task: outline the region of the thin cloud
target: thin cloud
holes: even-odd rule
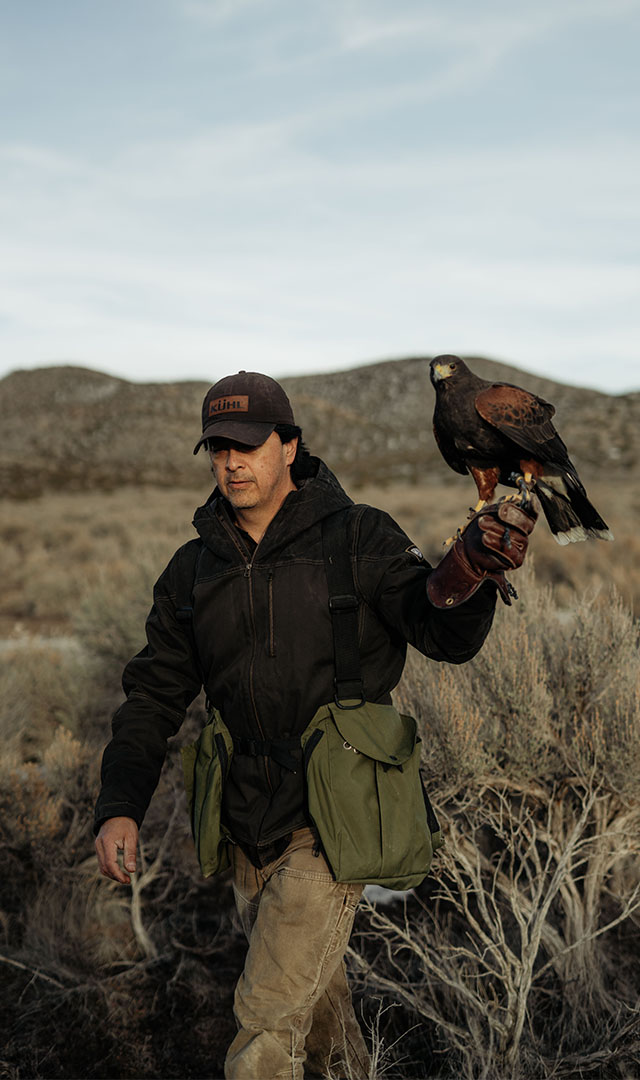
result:
[[[181,0],[178,5],[178,9],[186,18],[197,22],[206,26],[217,27],[234,20],[251,10],[264,5],[264,0]]]
[[[427,44],[433,48],[459,48],[496,47],[500,52],[540,34],[573,22],[586,22],[597,19],[614,20],[640,10],[640,0],[539,0],[535,6],[505,8],[503,4],[485,3],[480,7],[474,3],[451,5],[446,9],[433,1],[421,4],[417,14],[415,6],[401,3],[376,9],[376,5],[361,0],[347,5],[338,22],[340,48],[349,51],[386,48],[396,49],[400,45]]]
[[[127,123],[100,133],[99,148],[69,127],[56,139],[28,123],[0,146],[0,207],[5,258],[0,285],[5,357],[11,366],[64,357],[144,378],[208,377],[212,365],[243,367],[255,356],[272,374],[329,368],[404,352],[479,351],[524,364],[549,363],[584,380],[587,363],[622,357],[629,367],[638,350],[637,257],[632,241],[640,210],[635,179],[640,172],[640,149],[634,133],[605,126],[571,125],[572,110],[555,126],[554,103],[534,77],[544,43],[556,43],[557,91],[563,87],[558,48],[566,28],[618,18],[620,34],[640,3],[544,3],[539,7],[415,4],[248,2],[172,5],[184,21],[169,93],[157,96],[158,118],[149,118],[150,94],[137,101],[134,83],[121,87]],[[519,124],[518,103],[495,124],[488,123],[503,87],[493,75],[516,58],[533,76],[517,82],[529,117],[541,117],[540,124]],[[602,90],[626,123],[632,74],[619,65]],[[594,102],[588,49],[577,61],[586,110]],[[160,77],[161,58],[148,75]],[[72,81],[62,100],[72,100]]]

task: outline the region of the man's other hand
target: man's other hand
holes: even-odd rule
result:
[[[124,884],[130,884],[131,880],[129,874],[136,872],[136,853],[139,829],[135,821],[128,817],[113,817],[104,822],[100,829],[95,842],[99,867],[102,874]],[[123,854],[124,871],[119,865],[118,854],[121,850]]]

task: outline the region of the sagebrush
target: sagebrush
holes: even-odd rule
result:
[[[391,906],[362,905],[349,960],[363,1014],[375,1034],[377,1074],[392,1077],[629,1077],[640,1069],[638,1018],[638,884],[640,819],[636,780],[640,761],[638,627],[617,594],[586,592],[569,610],[529,572],[518,574],[519,601],[509,610],[500,608],[488,643],[472,663],[454,668],[411,655],[396,701],[418,717],[423,742],[425,777],[445,831],[446,845],[423,887]],[[75,643],[2,653],[0,722],[5,748],[0,769],[0,920],[5,1038],[3,1074],[14,1077],[99,1077],[220,1076],[226,1044],[233,1038],[232,994],[246,948],[234,919],[228,879],[200,879],[183,805],[177,746],[202,724],[203,704],[197,701],[173,746],[142,832],[141,868],[130,890],[97,876],[91,828],[100,754],[118,692],[116,671],[139,645],[150,582],[159,568],[140,556],[114,578],[94,576],[74,605]]]

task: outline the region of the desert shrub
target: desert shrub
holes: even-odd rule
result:
[[[637,851],[637,841],[628,837],[622,820],[604,820],[607,837],[593,831],[606,813],[595,792],[555,791],[556,801],[488,787],[453,800],[448,807],[445,848],[436,871],[437,879],[427,899],[407,900],[400,915],[370,905],[361,924],[358,950],[351,955],[364,987],[405,1005],[407,1017],[421,1017],[433,1050],[443,1056],[438,1075],[503,1077],[572,1076],[578,1063],[589,1070],[611,1043],[627,1066],[636,1061],[633,1043],[618,1039],[626,1018],[632,1015],[637,995],[636,958],[626,958],[614,932],[639,905],[638,887],[616,896],[611,889],[611,867]]]
[[[230,882],[203,882],[194,858],[180,780],[177,748],[173,746],[142,835],[139,872],[128,889],[98,876],[92,830],[101,749],[109,737],[109,721],[123,663],[139,647],[156,567],[148,566],[104,570],[103,580],[88,593],[78,619],[84,632],[76,643],[30,647],[24,641],[2,654],[0,718],[3,748],[0,766],[0,1006],[3,1019],[2,1075],[18,1077],[130,1077],[176,1075],[205,1076],[211,1067],[220,1074],[223,1049],[233,1038],[232,992],[244,955],[242,936],[232,928]],[[181,742],[202,724],[202,702],[194,703]]]
[[[98,763],[94,748],[75,738],[67,729],[60,727],[51,737],[39,760],[24,761],[16,747],[2,758],[0,769],[0,847],[5,865],[12,864],[12,873],[3,877],[0,887],[0,906],[5,907],[2,899],[21,916],[31,888],[36,889],[52,875],[63,874],[90,851],[91,823],[91,810],[97,789]],[[11,903],[17,896],[19,907]]]
[[[609,785],[631,792],[635,789],[634,770],[640,751],[640,727],[637,722],[640,679],[640,633],[632,615],[614,589],[607,595],[585,594],[570,612],[557,608],[551,587],[540,588],[530,566],[518,576],[519,600],[508,610],[499,605],[488,642],[472,662],[459,667],[428,664],[412,649],[395,699],[400,706],[416,715],[425,741],[427,770],[454,783],[464,776],[478,775],[482,768],[497,769],[512,777],[563,778],[568,769],[588,780],[597,761],[597,774]]]
[[[133,561],[105,566],[76,611],[78,636],[68,644],[29,646],[21,642],[3,656],[0,717],[6,747],[0,762],[0,930],[4,943],[0,951],[1,1001],[6,1037],[2,1069],[8,1075],[42,1077],[206,1075],[212,1067],[219,1074],[225,1045],[233,1038],[232,994],[245,949],[240,935],[232,925],[229,881],[203,882],[194,856],[184,801],[177,746],[171,746],[159,788],[142,830],[139,870],[127,888],[98,876],[92,829],[101,751],[109,736],[110,716],[117,698],[122,666],[142,644],[152,584],[162,566],[150,549],[140,563]],[[195,702],[179,741],[185,741],[203,722],[203,703]]]
[[[395,694],[397,704],[418,719],[426,749],[426,770],[454,784],[466,777],[476,777],[495,766],[523,776],[539,773],[554,744],[551,721],[554,708],[553,688],[546,682],[548,641],[555,627],[549,601],[549,590],[536,591],[532,571],[524,569],[518,581],[520,600],[508,611],[498,611],[488,644],[471,663],[457,667],[429,664],[414,650],[410,651],[403,679]]]
[[[423,1060],[435,1055],[430,1075],[496,1078],[571,1077],[592,1074],[623,1078],[638,1071],[638,945],[631,931],[640,909],[640,803],[636,786],[640,748],[638,628],[618,596],[585,596],[571,613],[559,611],[549,590],[537,591],[531,571],[517,579],[522,598],[511,610],[498,612],[490,640],[474,661],[456,670],[432,665],[413,655],[397,695],[399,705],[419,716],[429,786],[447,841],[423,890],[395,913],[372,905],[365,912],[351,957],[362,991],[402,1004],[407,1028],[418,1017],[423,1021]]]
[[[596,774],[608,786],[622,795],[636,796],[640,762],[640,712],[638,708],[640,689],[640,629],[617,594],[613,590],[607,597],[583,596],[565,630],[565,662],[561,668],[556,664],[556,688],[559,722],[563,724],[562,735],[570,766],[585,775]]]
[[[76,732],[85,717],[89,705],[91,690],[82,656],[72,641],[62,646],[44,643],[36,645],[19,644],[0,653],[0,736],[5,746],[17,741],[23,757],[38,756],[48,743],[52,731],[60,724]]]
[[[190,522],[195,507],[203,501],[207,478],[201,491],[122,488],[108,493],[99,489],[75,494],[50,492],[37,498],[17,501],[5,498],[0,502],[0,569],[4,589],[0,598],[0,617],[11,627],[18,621],[19,625],[48,630],[53,624],[59,630],[72,624],[82,597],[91,589],[121,574],[123,565],[136,563],[142,559],[154,566],[157,575],[176,548],[194,535]]]
[[[123,664],[142,646],[153,584],[176,543],[145,536],[143,544],[127,544],[119,533],[84,530],[84,549],[76,530],[74,542],[62,527],[55,532],[53,558],[64,560],[69,553],[81,568],[72,589],[59,591],[74,619],[75,637],[66,641],[18,642],[2,655],[0,725],[5,747],[0,762],[0,997],[5,1039],[0,1074],[18,1077],[221,1075],[224,1050],[233,1037],[232,993],[244,957],[244,940],[231,919],[232,898],[228,879],[204,883],[195,859],[184,802],[178,748],[173,745],[141,836],[139,871],[128,888],[98,876],[92,831],[101,750],[109,737],[111,712],[121,696],[120,679]],[[178,741],[185,742],[203,723],[203,702],[195,702]],[[150,495],[135,522],[158,525],[160,513]],[[101,568],[84,563],[91,536],[107,558]],[[33,589],[48,563],[28,549]],[[127,558],[107,549],[121,542]]]
[[[447,844],[425,886],[396,910],[372,906],[362,910],[350,963],[378,1047],[391,1048],[389,1076],[521,1077],[630,1076],[637,1072],[637,884],[640,865],[638,798],[640,673],[636,624],[619,597],[590,592],[567,610],[526,571],[515,578],[522,599],[498,614],[487,646],[471,664],[453,668],[412,655],[396,700],[420,720],[429,789],[443,824]],[[6,1076],[133,1077],[221,1075],[225,1047],[233,1036],[232,995],[245,947],[233,923],[229,881],[200,879],[184,813],[177,749],[174,745],[143,828],[140,871],[129,889],[98,877],[91,828],[99,762],[124,663],[141,647],[153,582],[171,552],[154,553],[153,542],[128,543],[118,527],[106,539],[126,549],[126,560],[114,550],[99,570],[82,562],[83,600],[73,604],[78,648],[17,648],[2,657],[0,720],[4,746],[0,767],[0,961]],[[164,510],[150,496],[135,522],[159,531]],[[184,743],[202,722],[202,702],[197,702],[177,740]]]
[[[90,656],[101,664],[101,678],[106,682],[118,682],[124,665],[144,644],[144,623],[152,602],[153,585],[162,568],[150,558],[134,562],[122,562],[103,571],[94,585],[86,591],[80,603],[74,622],[75,633]]]
[[[233,1037],[232,992],[244,958],[244,943],[231,918],[231,889],[227,878],[203,882],[193,852],[181,782],[178,748],[172,744],[161,782],[142,831],[138,872],[126,888],[98,876],[92,836],[92,810],[98,787],[99,747],[59,726],[37,760],[24,763],[17,745],[3,758],[0,768],[0,936],[0,1002],[5,1030],[4,1075],[37,1077],[151,1077],[169,1075],[221,1075],[224,1050]],[[202,719],[201,702],[194,704],[185,731],[196,729]]]

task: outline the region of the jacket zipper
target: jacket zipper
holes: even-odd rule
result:
[[[245,576],[248,580],[250,609],[253,639],[252,646],[252,655],[249,672],[249,685],[250,695],[256,722],[261,738],[265,739],[264,731],[260,722],[258,710],[254,692],[254,666],[257,647],[257,641],[255,611],[254,603],[252,569],[253,563],[248,561],[245,566]],[[265,772],[270,791],[273,792],[273,786],[269,768],[269,762],[268,757],[264,757]]]
[[[253,677],[257,643],[256,624],[253,591],[253,582],[252,575],[253,561],[259,545],[254,549],[252,558],[238,541],[234,531],[221,516],[222,523],[242,557],[244,561],[244,576],[247,580],[249,591],[249,601],[252,631],[252,655],[249,670],[249,693],[256,723],[261,739],[265,741],[265,734],[261,724],[255,698]],[[268,759],[265,755],[263,759],[266,777],[269,788],[272,793],[274,789],[270,773]]]

